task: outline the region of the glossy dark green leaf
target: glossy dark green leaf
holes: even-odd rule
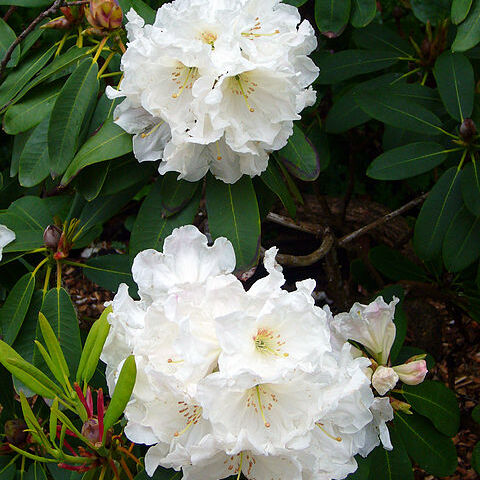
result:
[[[12,345],[16,338],[21,328],[30,305],[34,290],[35,284],[35,278],[31,273],[27,273],[18,281],[10,292],[5,302],[0,310],[0,325],[4,340],[8,345]]]
[[[395,427],[402,439],[409,455],[418,465],[428,473],[441,477],[451,475],[454,473],[457,466],[457,456],[455,447],[451,439],[437,431],[426,418],[417,414],[407,415],[397,412],[394,419]]]
[[[464,202],[469,211],[476,216],[480,216],[480,165],[477,164],[477,161],[473,161],[465,167],[462,177],[461,185]]]
[[[53,55],[57,47],[53,45],[51,48],[36,55],[22,62],[20,66],[10,73],[4,82],[0,87],[0,107],[12,100],[33,77],[37,72],[43,68]]]
[[[6,53],[10,46],[16,39],[16,34],[6,22],[0,17],[0,59],[3,59]],[[14,50],[8,65],[12,67],[17,65],[20,55],[20,47],[17,46]]]
[[[371,463],[371,458],[370,454],[367,458],[364,458],[360,455],[356,455],[355,459],[358,465],[358,467],[356,471],[345,478],[348,480],[368,480],[370,471]]]
[[[467,57],[460,53],[452,53],[448,51],[442,54],[436,61],[434,69],[434,73],[440,95],[448,112],[452,117],[461,122],[466,118],[470,118],[473,111],[474,104],[475,82],[473,68]]]
[[[338,36],[342,33],[350,18],[351,6],[351,0],[315,0],[315,19],[320,32],[331,38]]]
[[[451,0],[411,0],[411,5],[413,13],[419,20],[426,24],[429,21],[432,25],[436,25],[440,21],[449,18]]]
[[[399,251],[385,246],[381,245],[371,249],[369,252],[369,257],[371,262],[375,268],[388,278],[395,281],[406,280],[425,281],[427,277],[425,271],[420,267],[403,256]]]
[[[20,161],[20,157],[30,136],[32,135],[34,129],[33,128],[25,132],[20,133],[14,136],[13,143],[13,147],[10,166],[10,177],[14,177],[18,174]]]
[[[318,178],[320,171],[320,161],[314,148],[311,143],[300,128],[294,125],[293,134],[288,140],[287,145],[277,153],[277,157],[292,175],[304,181],[312,181]]]
[[[461,178],[461,174],[456,167],[452,167],[444,173],[440,179],[433,188],[426,200],[421,210],[415,226],[414,235],[414,243],[415,249],[420,258],[426,260],[430,260],[437,256],[441,253],[443,241],[446,233],[454,216],[461,207],[463,203],[460,184]]]
[[[362,28],[367,26],[375,17],[377,11],[376,0],[352,0],[352,12],[351,21],[352,25],[356,28]]]
[[[356,30],[353,34],[353,39],[357,47],[370,50],[377,50],[379,49],[393,53],[400,57],[410,57],[414,51],[410,43],[399,35],[398,32],[389,28],[383,24],[372,23],[365,28],[360,30]]]
[[[296,208],[294,200],[285,183],[278,168],[272,160],[270,160],[266,171],[261,174],[261,179],[279,198],[291,217],[295,217],[296,213]]]
[[[477,45],[480,41],[480,0],[473,0],[473,3],[469,12],[465,20],[459,25],[455,39],[452,46],[452,51],[457,51],[462,52],[470,49]]]
[[[472,459],[471,461],[472,467],[479,475],[480,473],[480,442],[478,442],[474,447],[472,454]]]
[[[364,92],[357,95],[356,100],[362,109],[373,118],[392,126],[428,135],[440,135],[441,120],[431,112],[416,102],[407,100],[382,91],[383,92]]]
[[[47,480],[47,477],[44,468],[43,464],[42,464],[38,462],[33,462],[35,463],[31,464],[28,470],[24,476],[24,480]]]
[[[226,237],[233,245],[236,257],[236,269],[240,272],[246,271],[257,263],[260,249],[260,218],[257,200],[250,177],[244,176],[234,184],[227,184],[209,175],[207,182],[206,196],[207,206],[207,211],[210,230],[213,238]]]
[[[169,470],[165,469],[159,466],[151,478],[145,471],[140,472],[135,476],[134,480],[180,480],[182,477],[182,473],[171,469]]]
[[[161,214],[159,214],[161,199],[161,192],[163,179],[161,176],[153,186],[150,192],[143,202],[135,222],[131,237],[130,246],[130,256],[133,257],[139,252],[146,249],[154,249],[159,251],[163,251],[163,243],[166,237],[170,235],[174,229],[184,225],[191,224],[198,210],[200,198],[200,191],[198,190],[186,207],[177,214],[171,217],[162,218]]]
[[[472,413],[472,417],[475,422],[480,424],[480,405],[478,405],[473,409]]]
[[[45,179],[50,174],[49,165],[49,156],[47,135],[48,131],[50,118],[47,117],[36,127],[28,139],[20,156],[18,177],[20,185],[27,187],[31,187],[37,185]]]
[[[284,0],[283,4],[284,3],[286,3],[292,5],[296,7],[299,7],[305,4],[308,0]]]
[[[464,21],[468,14],[472,5],[473,0],[453,0],[451,8],[451,18],[453,23],[457,25]]]
[[[160,214],[165,217],[169,217],[178,213],[189,203],[199,187],[199,182],[190,182],[183,180],[177,180],[178,173],[174,172],[168,172],[163,177],[160,190]]]
[[[59,289],[55,288],[49,291],[45,297],[41,311],[48,321],[52,328],[63,352],[70,372],[75,372],[77,368],[81,352],[81,346],[79,325],[76,313],[69,294],[62,288]]]
[[[122,8],[123,12],[128,12],[132,7],[147,23],[151,24],[155,21],[156,11],[149,6],[148,4],[141,0],[119,0],[119,3]]]
[[[111,162],[93,165],[81,171],[76,177],[74,183],[74,188],[89,202],[97,198],[101,191],[110,168]]]
[[[328,53],[323,53],[316,58],[316,63],[321,70],[316,82],[320,84],[334,84],[354,77],[360,75],[382,70],[395,64],[398,60],[398,55],[391,51],[377,50],[343,50],[337,53],[332,54]]]
[[[392,451],[385,450],[381,444],[371,453],[371,460],[369,480],[414,480],[413,468],[405,447],[401,439],[394,429],[390,428],[390,435],[393,447]]]
[[[480,249],[478,248],[480,244],[480,217],[476,217],[470,213],[464,204],[457,212],[452,220],[444,238],[443,247],[443,260],[448,271],[453,272],[458,272],[466,268],[477,260],[480,256]]]
[[[26,100],[11,106],[6,112],[3,122],[3,127],[6,133],[13,135],[24,132],[37,125],[51,112],[55,101],[60,89],[50,86],[40,90]]]
[[[136,289],[131,272],[131,263],[128,255],[113,254],[91,258],[87,261],[83,270],[84,274],[92,281],[101,287],[116,293],[120,284],[125,283],[131,287],[132,291]]]
[[[375,159],[370,165],[367,170],[367,175],[372,178],[379,180],[399,180],[416,176],[431,170],[445,161],[448,155],[448,151],[440,144],[433,142],[418,142],[387,151]]]
[[[98,65],[89,59],[85,59],[76,69],[68,79],[58,96],[52,111],[48,135],[48,141],[51,172],[58,175],[63,173],[69,165],[75,154],[78,138],[91,101],[97,95],[99,84],[97,77]]]
[[[455,394],[442,383],[437,381],[431,381],[427,380],[417,386],[404,385],[402,389],[406,401],[410,404],[416,412],[430,419],[436,428],[442,433],[450,437],[455,436],[458,431],[460,423],[460,412]]]
[[[67,169],[62,179],[62,185],[66,185],[79,171],[87,166],[105,161],[122,156],[132,151],[132,136],[126,132],[110,120],[105,123],[99,131],[87,140],[76,155]]]

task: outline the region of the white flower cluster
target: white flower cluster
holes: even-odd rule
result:
[[[302,23],[297,9],[278,0],[176,0],[162,6],[158,11],[153,25],[147,25],[132,9],[127,15],[128,48],[122,59],[123,78],[118,90],[107,88],[108,98],[127,97],[115,111],[115,122],[128,132],[134,134],[134,153],[139,162],[162,160],[159,169],[160,173],[171,171],[180,172],[180,177],[190,181],[198,181],[210,170],[213,175],[227,183],[234,183],[244,174],[257,176],[267,168],[269,152],[282,148],[293,131],[293,121],[300,119],[299,112],[315,102],[316,95],[310,86],[318,75],[318,69],[307,55],[315,49],[317,44],[313,28],[307,20]]]
[[[158,466],[183,470],[184,480],[214,480],[242,474],[249,480],[317,480],[342,479],[358,468],[354,457],[357,453],[365,456],[382,441],[386,449],[392,448],[385,422],[394,418],[389,398],[374,397],[371,386],[370,361],[346,341],[350,322],[392,324],[395,302],[387,306],[381,298],[369,306],[333,318],[329,310],[316,307],[312,295],[314,280],[299,281],[294,292],[283,291],[284,278],[280,266],[275,262],[276,248],[266,251],[264,263],[268,275],[254,283],[247,292],[234,274],[235,256],[231,243],[221,237],[210,247],[205,236],[191,225],[176,230],[165,241],[163,253],[152,250],[141,252],[134,261],[133,274],[141,300],[135,301],[129,296],[127,285],[122,285],[113,301],[113,311],[109,316],[111,328],[101,359],[107,364],[107,381],[112,394],[124,360],[131,354],[135,356],[138,373],[133,395],[125,411],[127,422],[125,433],[132,442],[150,445],[145,461],[147,473],[152,476]]]
[[[0,225],[0,261],[2,260],[3,248],[10,243],[14,241],[16,237],[15,233],[4,225]]]

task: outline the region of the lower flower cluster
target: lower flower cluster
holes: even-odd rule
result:
[[[254,283],[248,291],[234,275],[235,257],[232,245],[224,238],[208,247],[207,238],[191,225],[176,230],[166,239],[163,254],[149,249],[136,256],[132,274],[138,286],[139,302],[130,298],[127,285],[122,285],[112,304],[113,310],[109,317],[111,329],[101,357],[107,365],[107,379],[111,394],[124,361],[132,353],[137,363],[137,378],[132,398],[125,411],[127,422],[125,433],[132,442],[151,445],[145,458],[146,472],[152,476],[158,466],[183,470],[184,480],[210,480],[243,475],[250,480],[342,479],[357,469],[355,454],[366,455],[381,442],[388,449],[392,449],[386,423],[394,417],[389,397],[375,397],[371,385],[372,370],[388,352],[363,353],[348,342],[348,324],[386,324],[391,338],[395,301],[388,305],[380,298],[370,305],[333,318],[329,310],[316,307],[312,295],[316,283],[312,280],[299,281],[294,292],[283,290],[284,278],[275,258],[276,248],[266,251],[264,262],[268,275]]]

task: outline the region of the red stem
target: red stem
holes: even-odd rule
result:
[[[98,419],[99,435],[99,441],[101,442],[103,438],[104,430],[104,402],[103,391],[100,387],[97,392],[97,415]]]

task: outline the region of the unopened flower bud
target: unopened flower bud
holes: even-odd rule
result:
[[[62,17],[55,19],[47,23],[40,28],[45,29],[49,29],[66,30],[71,29],[72,25],[67,18],[63,17]]]
[[[80,23],[84,16],[84,5],[80,5],[82,6],[72,6],[68,7],[68,6],[59,8],[64,15],[67,20],[72,24],[76,24]]]
[[[62,230],[55,225],[49,225],[45,230],[43,236],[44,241],[44,245],[49,249],[56,251],[62,234]]]
[[[82,427],[81,434],[86,438],[94,445],[101,445],[102,439],[100,436],[99,420],[95,417],[91,417],[86,420]],[[105,444],[108,447],[111,443],[112,435],[112,431],[111,429],[107,432]]]
[[[122,26],[123,14],[122,10],[118,3],[118,0],[90,0],[90,4],[86,11],[86,16],[88,21],[92,27],[107,30],[114,30]]]
[[[469,141],[474,137],[475,137],[477,133],[477,129],[475,123],[471,118],[466,118],[463,122],[460,127],[460,134],[463,140],[468,142]]]
[[[381,395],[385,395],[386,393],[394,388],[399,379],[399,377],[393,369],[389,367],[379,366],[375,371],[372,377],[372,384],[376,391]]]
[[[423,382],[428,371],[425,360],[414,360],[416,361],[409,362],[402,365],[393,367],[393,369],[403,383],[410,385],[417,385]]]
[[[13,420],[8,420],[5,424],[4,431],[5,429],[5,438],[7,442],[12,444],[16,446],[22,446],[26,441],[28,435],[27,431],[28,427],[23,419],[15,419]]]
[[[393,410],[402,412],[403,413],[410,415],[414,413],[411,410],[411,405],[405,402],[399,400],[395,398],[391,397],[390,399],[390,403],[393,409]]]

